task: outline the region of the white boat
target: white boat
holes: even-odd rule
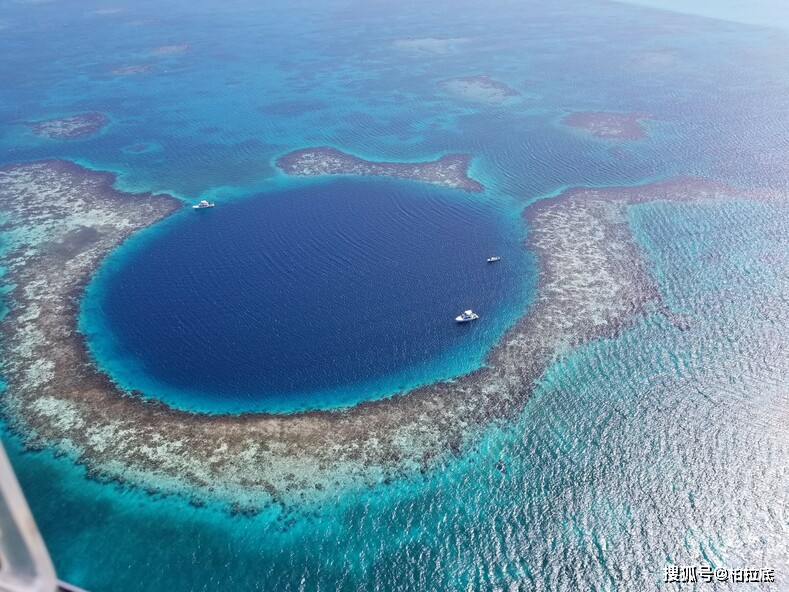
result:
[[[215,202],[209,202],[206,200],[201,200],[198,204],[193,206],[193,209],[200,209],[211,208],[215,206]]]
[[[461,323],[469,322],[475,320],[479,318],[479,315],[474,312],[474,311],[469,309],[458,315],[455,319],[456,322]]]
[[[502,258],[499,256],[493,256],[486,259],[487,263],[491,263],[500,261]]]

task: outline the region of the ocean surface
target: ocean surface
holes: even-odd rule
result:
[[[92,352],[126,389],[139,389],[175,406],[209,412],[330,408],[392,394],[440,379],[448,379],[478,368],[487,350],[525,309],[536,275],[523,248],[523,225],[519,216],[477,196],[411,182],[344,178],[327,182],[297,183],[292,188],[236,201],[209,211],[187,211],[140,240],[129,242],[115,254],[92,284],[82,310],[82,329],[93,345]],[[459,326],[453,318],[467,308],[477,309],[486,322]],[[503,257],[497,266],[485,263],[492,253]]]
[[[743,2],[739,0],[700,0],[693,2],[686,2],[682,0],[624,0],[630,3],[666,10],[741,23],[749,24],[772,28],[789,29],[789,16],[784,3],[780,0],[760,0],[756,2]]]
[[[121,190],[170,192],[190,203],[209,197],[219,205],[209,212],[185,211],[129,240],[100,269],[81,304],[80,327],[98,364],[126,388],[141,388],[178,407],[212,412],[344,406],[461,374],[482,365],[489,349],[532,301],[537,269],[524,249],[523,207],[573,185],[624,185],[694,174],[741,186],[789,189],[789,41],[787,9],[776,3],[687,3],[680,14],[669,0],[644,6],[596,0],[372,3],[347,0],[287,2],[198,0],[190,3],[0,0],[0,164],[56,157],[116,173]],[[438,470],[340,494],[330,503],[271,509],[253,517],[231,516],[224,507],[192,507],[186,499],[88,479],[82,467],[49,451],[26,452],[16,434],[4,428],[4,440],[61,577],[90,590],[644,590],[660,588],[666,563],[777,568],[776,590],[789,590],[789,444],[787,440],[787,281],[769,262],[789,256],[789,222],[773,205],[744,201],[725,204],[646,204],[631,208],[631,225],[674,312],[694,318],[694,331],[680,332],[660,317],[647,317],[617,337],[583,346],[549,367],[519,418],[490,428],[480,443]],[[470,174],[487,187],[481,195],[395,180],[350,178],[292,179],[278,172],[272,162],[289,150],[323,144],[376,160],[428,160],[453,151],[475,154]],[[648,138],[625,142],[601,141],[561,127],[561,117],[575,111],[642,112]],[[87,111],[104,112],[112,122],[95,137],[66,141],[35,137],[23,123]],[[451,77],[487,75],[517,90],[518,96],[494,104],[448,94],[438,83]],[[468,306],[481,310],[481,323],[465,328],[446,321]],[[483,264],[494,252],[505,257],[496,267]],[[176,54],[155,51],[169,45],[189,46]],[[146,66],[138,74],[112,74],[130,66]]]

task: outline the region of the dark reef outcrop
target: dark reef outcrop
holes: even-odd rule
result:
[[[155,48],[150,52],[155,55],[169,55],[181,53],[186,51],[191,47],[187,44],[173,44],[169,45],[163,45]]]
[[[563,124],[571,128],[579,130],[593,136],[604,139],[621,140],[634,140],[646,137],[646,131],[640,121],[649,117],[645,115],[632,113],[598,112],[576,112],[567,116],[562,120]]]
[[[505,84],[486,75],[476,75],[478,76],[459,77],[445,80],[439,83],[441,89],[451,94],[467,100],[488,103],[501,103],[510,98],[519,96],[519,93]]]
[[[26,122],[32,131],[36,135],[53,139],[74,139],[89,136],[99,132],[109,123],[109,119],[104,114],[97,112],[86,112],[75,115],[38,121]]]
[[[452,55],[456,50],[457,46],[468,41],[468,38],[444,38],[422,37],[420,38],[409,38],[399,39],[393,42],[393,46],[398,49],[414,54],[424,54],[441,57]]]
[[[128,76],[141,74],[146,73],[152,70],[152,66],[147,64],[140,64],[136,65],[132,65],[120,67],[112,70],[111,74],[115,76]]]
[[[448,154],[434,161],[418,162],[382,162],[365,160],[330,147],[312,147],[293,151],[277,159],[276,165],[289,175],[305,176],[326,175],[337,175],[386,176],[414,180],[476,192],[484,191],[484,186],[467,176],[467,170],[472,157],[466,154]]]

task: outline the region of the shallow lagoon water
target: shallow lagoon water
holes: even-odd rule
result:
[[[286,188],[271,164],[277,155],[302,146],[330,144],[373,159],[429,159],[450,150],[475,153],[472,174],[488,187],[492,210],[512,219],[523,204],[572,184],[614,185],[695,173],[745,185],[787,186],[787,36],[782,31],[607,2],[499,3],[495,10],[480,2],[443,4],[288,3],[287,8],[241,1],[229,12],[209,1],[190,4],[187,15],[164,3],[117,2],[118,13],[93,14],[107,5],[86,2],[76,11],[57,3],[0,2],[2,54],[0,100],[2,162],[62,156],[118,173],[121,188],[174,192],[190,201],[206,196],[236,207]],[[80,466],[47,452],[24,452],[11,433],[4,437],[61,576],[91,590],[469,589],[560,590],[658,590],[665,562],[775,566],[785,589],[786,558],[786,359],[776,344],[786,343],[782,277],[750,262],[786,254],[782,216],[764,206],[703,207],[654,205],[634,209],[631,222],[673,307],[696,318],[694,331],[682,332],[653,317],[617,338],[590,345],[551,366],[521,416],[510,425],[491,429],[477,449],[465,452],[442,470],[346,493],[329,505],[269,509],[254,518],[231,516],[222,508],[193,508],[187,500],[89,480]],[[565,132],[556,122],[571,110],[639,111],[651,114],[648,140],[618,145]],[[105,111],[114,121],[100,136],[68,143],[32,137],[18,121],[85,111]],[[438,92],[440,80],[485,73],[522,93],[506,105],[477,104]],[[417,37],[460,39],[444,54],[401,51],[392,42]],[[121,260],[180,224],[175,220],[132,241]],[[152,64],[150,73],[112,78],[112,69],[139,63]],[[184,42],[191,48],[177,55],[153,56],[150,48]],[[158,149],[132,154],[127,149],[142,142]],[[714,306],[726,284],[726,307]]]

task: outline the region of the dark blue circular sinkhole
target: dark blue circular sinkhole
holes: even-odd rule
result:
[[[177,407],[212,412],[285,411],[346,405],[461,374],[480,366],[487,352],[525,307],[532,276],[529,258],[523,248],[520,216],[484,196],[396,180],[345,179],[307,183],[252,198],[221,204],[211,210],[183,212],[129,242],[110,257],[90,286],[83,304],[81,325],[95,359],[125,388],[137,389]],[[453,316],[470,307],[481,313],[479,322],[457,326]],[[493,253],[504,256],[501,262],[490,266],[484,260]]]

